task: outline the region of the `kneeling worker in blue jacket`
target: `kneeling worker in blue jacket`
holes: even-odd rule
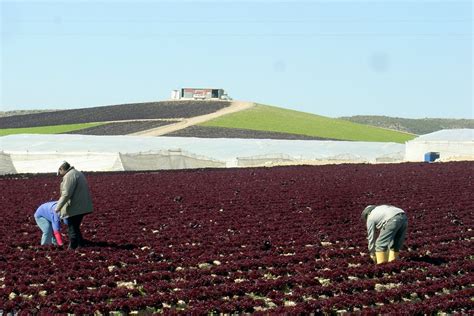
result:
[[[53,244],[62,246],[63,244],[62,238],[60,232],[61,218],[60,220],[59,214],[55,212],[55,208],[57,204],[57,201],[52,201],[43,204],[38,207],[34,215],[35,220],[42,232],[41,245],[48,245]],[[67,224],[67,220],[63,220],[64,223]]]
[[[361,215],[363,221],[366,223],[368,236],[368,247],[371,258],[378,264],[393,261],[397,259],[401,248],[404,242],[407,230],[408,221],[405,213],[402,209],[389,205],[368,205],[363,211]],[[375,234],[376,230],[380,230],[379,236],[375,240]]]

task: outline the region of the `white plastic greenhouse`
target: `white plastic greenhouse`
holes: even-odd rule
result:
[[[405,152],[405,161],[424,161],[426,154],[431,152],[438,153],[440,161],[460,160],[474,160],[474,129],[447,129],[420,136],[413,140],[406,143]]]
[[[101,136],[69,135],[44,135],[20,134],[0,137],[0,174],[13,173],[46,173],[55,172],[62,161],[66,160],[80,170],[91,171],[159,170],[170,169],[212,168],[235,167],[267,166],[282,164],[312,164],[354,162],[402,162],[406,145],[394,143],[337,141],[246,139],[217,139],[178,137]]]

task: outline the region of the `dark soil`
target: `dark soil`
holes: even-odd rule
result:
[[[69,134],[92,135],[125,135],[137,132],[155,128],[175,123],[176,121],[134,121],[136,122],[110,123],[99,126],[84,129],[80,130],[63,133],[64,134]]]
[[[76,109],[57,111],[53,112],[18,115],[6,117],[0,117],[0,129],[7,128],[16,128],[46,126],[55,125],[97,122],[143,119],[159,119],[188,118],[215,112],[220,109],[230,106],[231,102],[225,101],[164,101],[162,102],[154,102],[116,105]]]
[[[197,126],[192,126],[187,128],[164,135],[163,136],[191,137],[210,138],[234,138],[257,139],[274,139],[297,140],[334,140],[336,139],[321,138],[295,134],[249,130],[245,129],[227,128],[211,127]]]

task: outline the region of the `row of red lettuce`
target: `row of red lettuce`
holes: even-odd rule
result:
[[[392,312],[394,308],[425,313],[440,312],[464,312],[472,309],[472,253],[473,225],[471,197],[473,162],[442,164],[356,165],[219,170],[174,171],[143,173],[87,174],[94,200],[95,212],[84,219],[83,232],[90,246],[74,252],[54,247],[39,247],[40,233],[32,216],[38,204],[58,197],[59,179],[51,176],[0,177],[3,225],[0,230],[0,305],[4,311],[73,313],[77,314],[116,311],[174,311],[186,313],[226,312],[318,312],[355,311]],[[368,257],[365,228],[359,214],[366,204],[395,204],[408,212],[409,234],[399,261],[380,266],[373,265]]]

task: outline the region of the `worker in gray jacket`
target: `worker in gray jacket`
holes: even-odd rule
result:
[[[60,213],[60,218],[68,220],[69,249],[75,249],[78,247],[84,246],[84,241],[80,230],[80,226],[83,219],[84,215],[91,213],[93,209],[92,201],[87,181],[83,173],[77,170],[66,161],[61,164],[58,170],[58,175],[63,177],[60,187],[61,195],[55,208],[56,212]]]
[[[368,247],[371,258],[378,264],[393,261],[397,259],[401,248],[404,242],[406,234],[408,222],[405,212],[401,209],[390,205],[368,205],[363,211],[361,216],[363,221],[366,223],[368,236]],[[375,241],[375,234],[376,230],[381,230],[378,237]]]

